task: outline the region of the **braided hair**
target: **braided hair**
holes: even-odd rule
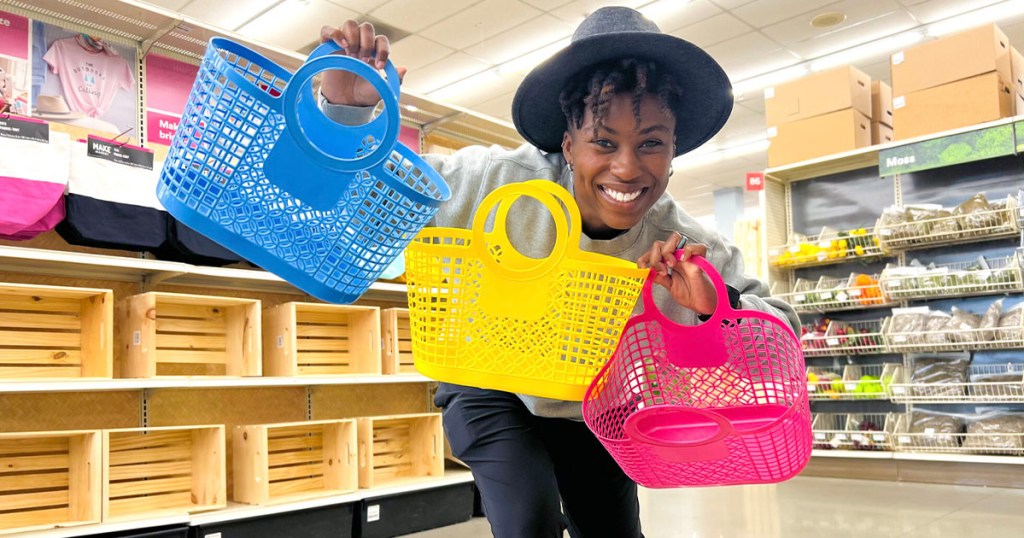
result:
[[[593,127],[595,136],[606,121],[611,100],[615,95],[626,92],[631,93],[634,117],[639,125],[641,103],[646,95],[653,95],[657,97],[661,111],[672,115],[678,107],[682,93],[679,87],[667,72],[662,72],[654,62],[640,60],[633,58],[628,58],[601,63],[575,76],[561,93],[559,97],[560,106],[568,124],[579,130],[582,126],[585,111],[589,109],[594,117]],[[682,119],[677,117],[677,122]]]

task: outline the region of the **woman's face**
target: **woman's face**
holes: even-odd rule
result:
[[[575,198],[582,216],[584,232],[591,238],[604,239],[613,237],[637,224],[665,191],[674,150],[675,117],[662,111],[655,96],[647,95],[640,104],[639,124],[634,115],[631,94],[621,93],[612,98],[604,124],[595,135],[593,128],[594,118],[588,107],[580,130],[570,126],[563,139],[563,155],[573,168]]]

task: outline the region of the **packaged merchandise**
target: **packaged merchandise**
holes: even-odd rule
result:
[[[1024,335],[1022,335],[1022,313],[1024,313],[1024,303],[1018,303],[1002,314],[999,323],[999,328],[997,340],[1007,342],[1024,340]]]
[[[978,330],[981,324],[982,317],[954,306],[952,306],[949,320],[946,325],[945,330],[947,335],[948,341],[960,343],[970,343],[979,341],[980,334]]]
[[[993,341],[997,339],[999,331],[995,330],[999,327],[999,321],[1002,315],[1002,311],[1003,299],[998,299],[991,304],[986,311],[979,326],[983,330],[980,337],[985,341]]]
[[[1008,454],[1019,455],[1024,449],[1024,441],[1021,436],[1024,432],[1024,414],[993,410],[979,416],[966,419],[966,434],[963,441],[963,448],[977,454]]]
[[[915,392],[920,395],[937,396],[961,396],[965,395],[964,385],[967,381],[967,375],[969,364],[969,357],[915,357],[912,362],[911,384],[928,386],[916,387]],[[935,385],[952,385],[945,387],[939,387]]]

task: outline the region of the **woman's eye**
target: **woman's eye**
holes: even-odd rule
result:
[[[598,145],[599,147],[606,148],[610,148],[614,147],[611,141],[604,139],[596,139],[598,140],[594,140],[594,144]]]
[[[652,148],[661,146],[664,144],[659,140],[649,140],[644,142],[641,146],[641,147],[648,148]]]

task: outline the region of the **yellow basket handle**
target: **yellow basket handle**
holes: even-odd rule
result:
[[[522,196],[528,196],[543,204],[553,216],[556,229],[555,243],[549,256],[534,266],[524,269],[514,269],[500,264],[489,251],[482,258],[483,263],[490,269],[512,280],[533,280],[543,277],[556,267],[564,259],[567,249],[572,245],[578,247],[581,233],[581,217],[574,199],[565,189],[550,180],[536,179],[527,181],[505,185],[496,189],[487,195],[478,207],[472,223],[473,242],[486,251],[486,221],[492,210],[497,207],[492,234],[497,234],[509,244],[505,225],[509,210],[514,202]]]

